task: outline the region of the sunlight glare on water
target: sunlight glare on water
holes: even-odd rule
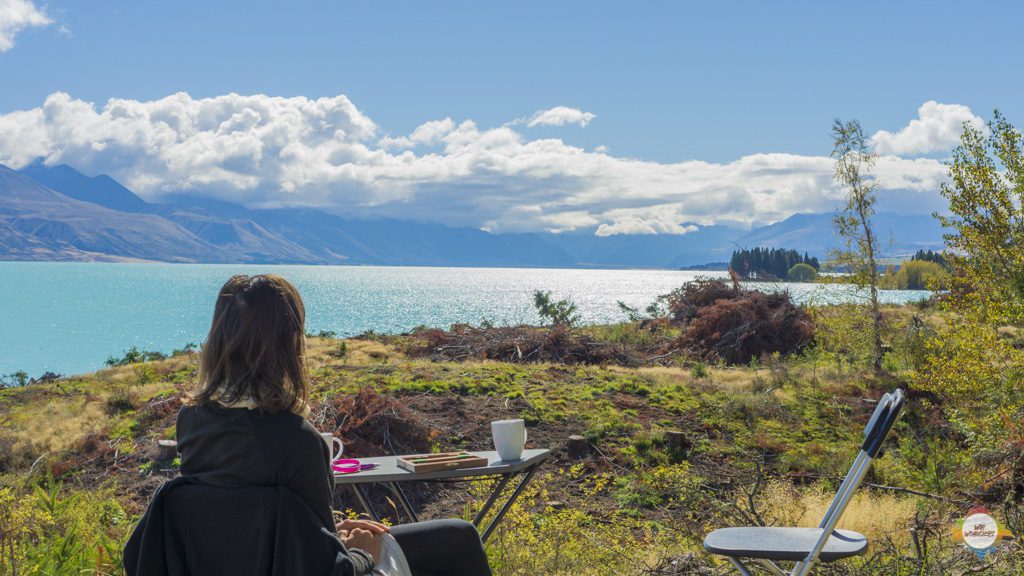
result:
[[[69,374],[98,370],[109,355],[121,356],[130,346],[167,353],[188,343],[202,343],[208,329],[216,294],[223,282],[233,274],[277,273],[294,282],[306,303],[308,332],[332,331],[344,337],[370,331],[390,333],[407,331],[419,325],[445,328],[459,322],[478,324],[484,320],[499,325],[539,322],[531,300],[534,289],[550,290],[555,299],[570,298],[576,303],[583,323],[617,322],[626,319],[616,302],[643,308],[659,296],[699,276],[721,276],[725,273],[660,270],[523,269],[395,267],[143,264],[0,262],[0,375],[23,369],[34,377],[46,371]],[[790,284],[768,286],[789,288],[799,301],[813,293],[813,302],[849,301],[849,290],[843,287]],[[905,302],[929,297],[928,291],[882,291],[884,302]]]

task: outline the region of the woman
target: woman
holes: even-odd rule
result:
[[[429,575],[473,576],[490,574],[478,534],[470,523],[454,520],[424,522],[390,529],[379,523],[352,519],[335,524],[331,513],[332,479],[329,450],[318,431],[307,420],[308,382],[305,363],[305,309],[297,290],[285,279],[277,275],[237,276],[228,280],[219,293],[210,331],[201,355],[198,389],[178,414],[177,435],[182,477],[203,486],[223,488],[282,487],[309,508],[319,526],[336,532],[344,546],[339,558],[354,576],[370,574],[381,559],[382,542],[392,536],[404,552],[414,576]]]

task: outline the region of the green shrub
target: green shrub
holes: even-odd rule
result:
[[[551,292],[547,291],[535,290],[533,294],[534,304],[538,314],[542,319],[553,325],[573,326],[579,321],[579,317],[576,313],[578,307],[571,300],[567,299],[556,301],[551,301]]]
[[[817,279],[818,273],[814,267],[805,263],[798,263],[788,270],[787,279],[792,282],[812,282]]]
[[[105,365],[114,367],[165,359],[167,356],[163,353],[157,351],[141,350],[133,345],[130,349],[125,352],[123,356],[119,357],[111,356],[105,361]]]

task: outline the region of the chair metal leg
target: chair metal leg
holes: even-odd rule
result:
[[[742,576],[753,576],[751,572],[737,559],[733,557],[726,557],[729,562],[739,571]]]
[[[786,572],[781,569],[778,565],[771,561],[766,559],[759,559],[758,562],[760,564],[767,570],[773,574],[777,576],[786,576]]]
[[[838,494],[834,504],[834,514],[823,519],[821,524],[822,534],[819,539],[806,558],[797,563],[792,572],[791,576],[807,576],[820,555],[821,551],[832,534],[839,519],[848,505],[854,493],[866,474],[872,462],[872,458],[866,455],[860,462],[859,466],[848,475],[849,486],[844,481],[845,491]]]
[[[856,458],[838,490],[837,493],[823,517],[819,527],[823,527],[831,518],[839,506],[845,494],[851,490],[851,484],[853,484],[857,475],[867,456],[862,450]],[[853,486],[854,491],[857,486]]]

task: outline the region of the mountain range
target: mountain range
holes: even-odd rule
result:
[[[596,236],[594,228],[564,233],[492,233],[469,227],[452,227],[437,223],[391,219],[357,220],[310,208],[251,209],[244,206],[185,194],[165,196],[159,203],[149,203],[108,175],[87,176],[67,165],[50,166],[37,162],[16,171],[0,164],[0,260],[132,261],[526,267],[638,267],[677,268],[727,260],[736,247],[784,247],[822,257],[836,243],[831,214],[798,214],[778,223],[747,230],[720,225],[687,227],[695,230],[682,234]],[[922,249],[942,249],[942,228],[931,216],[878,213],[874,220],[875,229],[887,246],[886,255],[901,256]]]

